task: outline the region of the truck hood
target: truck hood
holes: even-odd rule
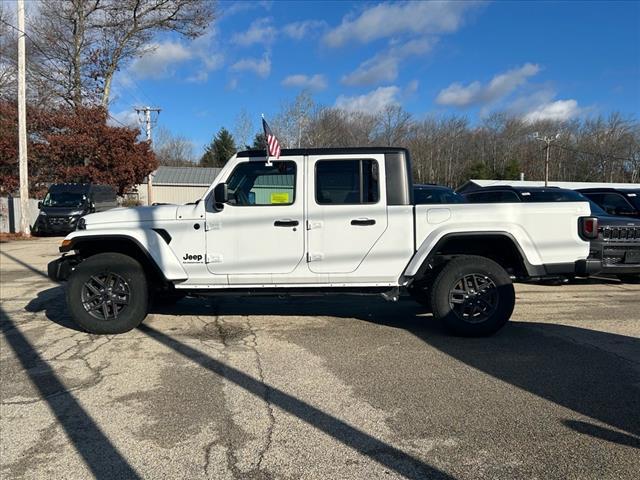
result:
[[[600,227],[607,226],[615,227],[624,226],[629,226],[640,227],[640,219],[628,217],[624,217],[609,215],[595,215],[598,219],[598,223]]]
[[[112,209],[104,212],[89,214],[84,217],[87,227],[100,224],[104,224],[130,222],[156,222],[176,219],[177,205],[159,205],[157,206],[143,206],[131,208],[122,208]]]

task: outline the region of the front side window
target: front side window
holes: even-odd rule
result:
[[[296,165],[293,161],[275,161],[270,165],[260,162],[246,162],[238,165],[231,174],[227,181],[229,204],[239,206],[291,205],[295,202]]]
[[[372,160],[321,160],[316,163],[316,176],[315,189],[316,203],[323,205],[336,204],[370,204],[377,203],[379,199],[379,173],[377,161]]]

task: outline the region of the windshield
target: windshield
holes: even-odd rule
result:
[[[547,190],[541,190],[521,191],[521,195],[524,202],[573,202],[588,201],[585,197],[579,193],[571,190],[551,189]]]
[[[591,209],[591,213],[592,215],[603,216],[609,216],[609,214],[597,204],[593,201],[585,197],[585,201],[586,199],[590,205]]]
[[[640,211],[640,190],[628,190],[630,191],[626,191],[625,196],[629,202],[633,205],[637,211]]]
[[[68,192],[48,192],[42,204],[47,207],[75,207],[83,205],[86,201],[86,195],[82,193]]]

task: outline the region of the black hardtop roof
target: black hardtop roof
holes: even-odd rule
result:
[[[280,157],[290,156],[311,155],[318,155],[363,154],[403,153],[408,156],[408,149],[397,147],[331,147],[329,148],[311,148],[289,149],[281,149]],[[246,150],[237,153],[237,157],[266,157],[266,150]]]

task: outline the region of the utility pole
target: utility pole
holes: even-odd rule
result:
[[[20,231],[26,235],[30,235],[29,208],[29,196],[28,173],[27,150],[26,111],[26,78],[25,73],[26,69],[25,28],[25,13],[24,0],[17,0],[18,32],[18,129],[19,169],[20,185],[19,189],[20,193],[20,206],[21,212]]]
[[[543,137],[539,136],[537,132],[533,134],[535,139],[546,143],[545,173],[545,187],[548,187],[549,175],[550,151],[550,147],[552,143],[560,137],[559,133],[552,137],[546,137],[548,136]]]
[[[138,113],[139,117],[142,113],[144,115],[144,119],[140,121],[144,122],[145,126],[146,139],[150,144],[152,141],[152,124],[156,122],[161,109],[156,107],[145,106],[143,107],[137,107],[133,109]],[[152,119],[152,113],[156,114],[154,119]]]
[[[143,113],[145,127],[146,139],[150,146],[152,142],[152,124],[156,121],[161,109],[156,107],[145,106],[143,107],[136,107],[135,110],[139,116]],[[153,173],[151,171],[147,177],[147,205],[153,205],[153,187],[152,183]],[[152,122],[152,113],[156,113],[155,118]]]

